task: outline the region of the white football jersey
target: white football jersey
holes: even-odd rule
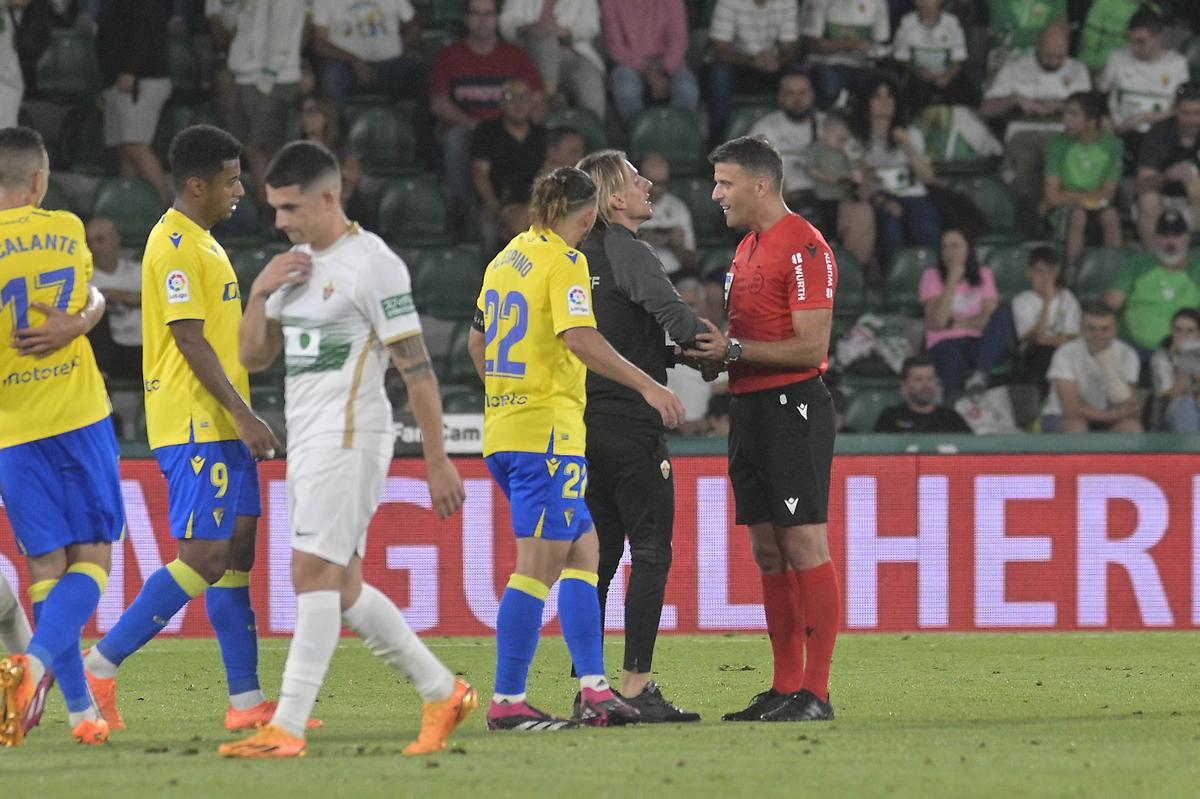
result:
[[[376,449],[383,435],[389,443],[393,434],[392,409],[383,387],[389,360],[387,345],[422,331],[411,291],[411,277],[405,264],[378,236],[354,226],[327,250],[316,252],[307,244],[294,248],[311,256],[313,270],[307,283],[282,287],[267,299],[267,317],[282,323],[287,374],[285,392],[289,450],[310,446]]]
[[[1146,113],[1156,113],[1170,111],[1173,106],[1175,90],[1190,77],[1186,59],[1178,52],[1165,50],[1157,61],[1147,62],[1136,59],[1128,47],[1113,50],[1110,54],[1099,80],[1100,88],[1109,92],[1110,108],[1114,121],[1119,122],[1130,116]],[[1141,133],[1149,129],[1148,125],[1138,126]]]

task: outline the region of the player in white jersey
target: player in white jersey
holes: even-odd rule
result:
[[[240,333],[240,358],[252,372],[268,368],[282,350],[286,361],[289,513],[293,535],[293,581],[297,596],[297,621],[283,677],[280,701],[271,723],[243,741],[222,745],[219,753],[229,757],[270,758],[302,756],[306,752],[305,726],[340,636],[342,620],[364,638],[369,649],[406,674],[425,701],[420,736],[403,753],[425,754],[443,750],[453,729],[479,704],[474,688],[448,670],[410,630],[397,606],[361,578],[367,527],[378,505],[394,446],[392,411],[383,386],[390,357],[407,384],[412,409],[421,428],[432,505],[443,519],[458,511],[465,497],[461,479],[444,451],[440,393],[421,333],[406,265],[382,240],[348,220],[340,206],[341,178],[336,157],[319,144],[299,140],[281,149],[266,172],[267,198],[276,212],[276,223],[297,247],[272,259],[253,284]]]

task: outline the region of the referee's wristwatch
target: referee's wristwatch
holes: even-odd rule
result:
[[[739,360],[742,354],[742,345],[736,338],[730,337],[724,354],[723,361],[726,364],[730,364]]]

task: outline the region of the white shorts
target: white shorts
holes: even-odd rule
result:
[[[169,78],[145,78],[137,80],[137,101],[132,93],[122,92],[113,87],[104,90],[104,133],[105,145],[110,147],[128,143],[150,144],[153,140],[161,112],[172,91],[172,86]]]
[[[313,555],[342,566],[347,566],[355,554],[361,557],[365,554],[368,527],[377,509],[391,458],[391,451],[313,447],[288,453],[288,499],[293,549]]]

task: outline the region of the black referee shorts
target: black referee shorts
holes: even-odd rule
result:
[[[831,469],[835,435],[834,412],[830,394],[820,377],[759,392],[735,395],[730,404],[729,473],[734,493],[737,523],[748,525],[770,522],[778,526],[793,526],[825,523],[827,519]]]

